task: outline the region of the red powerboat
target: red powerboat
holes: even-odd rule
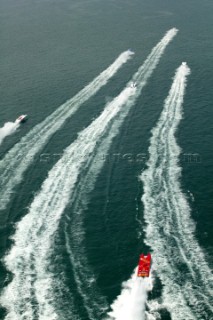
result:
[[[147,255],[141,254],[139,259],[138,268],[137,276],[140,277],[149,277],[151,265],[151,255],[149,252]]]

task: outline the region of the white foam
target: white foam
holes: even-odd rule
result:
[[[8,136],[12,134],[16,131],[19,126],[20,125],[15,122],[6,122],[2,128],[0,128],[0,146],[7,135]]]
[[[146,235],[146,243],[153,249],[153,257],[155,264],[155,269],[163,284],[163,304],[169,311],[173,320],[196,319],[206,319],[206,312],[212,312],[212,307],[211,303],[213,286],[211,273],[205,260],[203,252],[196,240],[194,235],[195,225],[190,216],[190,208],[183,193],[179,182],[181,171],[178,160],[181,151],[175,139],[175,134],[179,123],[182,117],[182,107],[186,83],[186,78],[189,73],[189,69],[186,64],[182,64],[177,71],[170,91],[159,120],[156,126],[152,131],[152,137],[150,143],[149,152],[150,156],[147,164],[148,168],[142,173],[141,178],[144,189],[144,194],[142,198],[144,206],[144,216],[147,226],[145,229]]]
[[[4,210],[10,200],[10,196],[15,186],[21,182],[24,173],[27,169],[35,156],[45,145],[55,132],[61,128],[67,119],[75,113],[83,103],[96,94],[99,89],[106,84],[109,80],[121,67],[125,63],[131,58],[132,54],[128,49],[120,55],[112,64],[90,83],[82,89],[79,93],[62,105],[43,121],[37,125],[11,149],[0,162],[0,174],[1,178],[0,183],[0,189],[1,197],[0,210]]]
[[[114,137],[119,133],[119,129],[127,116],[131,107],[135,103],[136,95],[123,107],[122,113],[119,114],[113,122],[112,126],[108,129],[108,133],[93,154],[93,157],[88,162],[86,170],[76,185],[71,201],[73,202],[71,209],[73,212],[72,218],[68,222],[65,229],[67,250],[70,257],[78,290],[83,299],[90,319],[96,319],[101,317],[100,313],[102,314],[108,307],[105,299],[100,294],[95,280],[91,283],[87,279],[95,279],[93,272],[89,266],[87,259],[87,255],[84,249],[84,228],[83,224],[84,218],[83,214],[87,204],[90,193],[93,189],[97,178],[103,166],[104,162],[100,155],[107,155]],[[163,39],[153,50],[145,62],[133,78],[137,78],[137,96],[141,91],[155,68],[163,52],[163,46],[162,48]],[[152,315],[150,315],[151,320]]]
[[[18,223],[16,232],[14,236],[15,243],[9,254],[5,259],[6,267],[14,273],[14,278],[5,291],[1,299],[2,304],[9,309],[9,313],[6,319],[16,316],[21,319],[22,315],[27,311],[28,319],[33,319],[34,308],[32,300],[36,299],[38,306],[39,319],[61,319],[60,315],[55,310],[53,301],[54,293],[54,289],[55,275],[48,271],[51,261],[51,255],[54,249],[54,235],[57,229],[62,213],[68,202],[83,164],[94,150],[97,142],[104,133],[108,124],[115,115],[120,111],[123,104],[134,94],[134,90],[129,88],[125,88],[118,97],[108,104],[100,116],[92,122],[92,124],[80,133],[76,141],[71,146],[66,149],[63,156],[48,174],[48,178],[43,183],[41,190],[35,198],[29,209],[28,214]],[[24,302],[29,300],[29,304]],[[11,299],[7,298],[11,295]]]
[[[140,83],[136,88],[129,88],[129,83],[119,95],[107,105],[101,115],[96,119],[85,129],[79,133],[78,137],[65,151],[63,156],[48,174],[47,178],[42,185],[41,190],[35,197],[33,202],[29,208],[28,214],[17,224],[16,232],[14,236],[14,245],[9,253],[5,258],[5,262],[7,269],[13,273],[14,277],[12,281],[3,292],[1,299],[2,305],[7,308],[8,312],[6,319],[24,319],[23,315],[26,314],[29,320],[33,319],[34,314],[37,313],[37,318],[42,319],[73,319],[77,313],[71,296],[70,301],[69,310],[60,311],[56,306],[58,301],[63,304],[59,295],[55,293],[54,289],[57,281],[57,287],[63,286],[63,280],[60,284],[60,279],[51,271],[52,261],[52,255],[54,252],[54,237],[63,212],[73,193],[80,173],[96,149],[96,145],[103,138],[110,126],[113,119],[123,112],[127,115],[129,109],[134,103],[156,66],[167,45],[172,39],[177,32],[173,30],[166,34],[166,42],[164,38],[152,51],[150,55],[135,76],[137,77]],[[92,313],[88,315],[92,318]]]
[[[152,276],[145,278],[141,278],[137,277],[137,267],[131,278],[127,281],[122,284],[122,290],[120,295],[116,299],[111,306],[112,311],[108,312],[109,319],[124,320],[145,320],[146,318],[145,310],[146,306],[148,292],[152,289],[153,285],[153,281]]]

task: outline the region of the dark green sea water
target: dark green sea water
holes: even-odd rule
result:
[[[80,221],[70,227],[76,213],[72,203],[68,205],[61,219],[55,237],[55,251],[51,252],[52,266],[51,271],[57,282],[54,289],[59,301],[52,301],[59,314],[59,319],[76,320],[103,319],[107,312],[101,310],[102,305],[109,306],[120,293],[122,282],[129,279],[138,261],[139,253],[149,250],[144,243],[142,195],[143,187],[138,177],[145,168],[152,129],[156,124],[169,91],[175,71],[182,61],[186,61],[191,70],[183,103],[184,116],[180,123],[176,137],[179,145],[182,149],[180,164],[182,168],[181,186],[191,208],[191,214],[196,226],[195,237],[205,255],[205,260],[211,270],[213,265],[213,219],[212,215],[213,203],[213,168],[212,164],[213,94],[212,90],[213,76],[213,51],[212,22],[213,2],[209,0],[188,0],[184,1],[152,0],[90,0],[2,0],[0,6],[0,128],[5,122],[13,121],[21,114],[29,114],[29,120],[14,134],[6,138],[0,146],[0,159],[26,134],[59,106],[78,92],[111,64],[121,52],[130,48],[136,53],[97,94],[83,104],[77,112],[51,137],[46,145],[36,156],[26,172],[22,181],[15,189],[7,208],[0,212],[1,229],[0,238],[0,257],[4,257],[13,244],[11,237],[16,231],[15,224],[21,220],[46,177],[48,172],[59,159],[63,150],[75,140],[79,132],[90,124],[93,119],[100,115],[106,103],[118,95],[166,31],[174,27],[178,28],[178,34],[168,46],[158,65],[113,141],[107,154],[101,153],[104,163],[91,191],[88,186],[89,182],[84,180],[88,170],[82,171],[77,187],[85,200],[81,208],[81,232],[84,236],[75,252],[86,257],[88,265],[96,285],[92,295],[85,282],[80,283],[76,279],[73,265],[66,247],[66,233],[70,242],[79,227]],[[1,289],[5,287],[14,276],[6,270],[3,260],[0,269]],[[153,289],[149,296],[150,300],[161,297],[162,285],[157,274]],[[206,315],[201,318],[199,314],[194,314],[194,319],[211,320],[213,316],[208,308]],[[173,319],[164,307],[160,312],[161,320]],[[0,314],[0,319],[5,319],[6,311],[2,308]],[[40,317],[36,312],[33,319],[49,319]],[[20,319],[32,319],[28,316]],[[88,307],[95,310],[88,312]]]

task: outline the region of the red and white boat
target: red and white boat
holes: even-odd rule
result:
[[[140,277],[149,277],[151,265],[151,255],[149,252],[147,255],[141,254],[139,259],[138,268],[137,276]]]
[[[26,121],[27,119],[27,115],[20,115],[16,120],[15,122],[18,123],[22,123]]]

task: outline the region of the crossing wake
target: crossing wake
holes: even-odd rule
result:
[[[147,225],[145,229],[147,245],[151,247],[153,254],[154,267],[163,284],[163,304],[169,311],[173,320],[210,319],[209,315],[213,313],[212,298],[213,280],[211,272],[205,260],[204,254],[195,238],[195,224],[190,216],[190,209],[180,184],[181,168],[179,164],[179,157],[181,150],[176,141],[175,134],[182,117],[182,107],[185,90],[187,76],[190,71],[187,65],[184,62],[177,70],[170,92],[165,102],[163,110],[156,126],[152,131],[152,135],[149,150],[149,159],[147,163],[147,168],[141,175],[141,179],[143,183],[144,191],[142,199],[144,206],[144,218]]]

